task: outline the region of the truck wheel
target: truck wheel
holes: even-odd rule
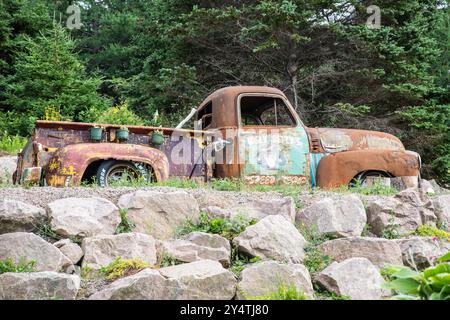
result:
[[[102,187],[117,186],[128,186],[133,183],[141,181],[145,183],[154,181],[153,171],[145,164],[125,161],[109,160],[101,163],[97,171],[96,178],[98,185]]]

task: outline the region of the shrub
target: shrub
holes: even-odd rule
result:
[[[257,257],[250,258],[246,256],[239,255],[234,249],[233,251],[233,255],[230,268],[229,267],[229,271],[233,272],[237,277],[239,277],[241,273],[245,268],[247,265],[261,261],[261,258],[257,256]]]
[[[393,214],[391,211],[390,216],[388,219],[388,223],[389,223],[385,228],[382,233],[382,238],[391,239],[397,239],[401,238],[402,234],[401,236],[399,229],[400,225],[395,223],[395,219],[394,212]]]
[[[436,237],[440,239],[450,241],[450,233],[433,226],[429,225],[420,225],[414,234],[425,237]]]
[[[36,272],[35,267],[37,262],[34,260],[27,261],[25,258],[21,258],[17,264],[10,258],[8,258],[4,260],[0,260],[0,274],[5,273],[11,272],[15,273],[19,273]]]
[[[135,224],[127,218],[128,211],[127,209],[121,208],[119,211],[121,219],[121,221],[117,228],[116,229],[115,233],[118,234],[125,233],[129,233],[133,231],[135,227]]]
[[[134,259],[123,259],[119,257],[112,262],[108,265],[101,268],[100,271],[102,273],[106,276],[108,280],[115,280],[115,279],[134,274],[146,268],[150,267],[151,265],[138,258]]]
[[[8,132],[3,132],[5,133],[0,134],[0,151],[3,151],[7,153],[14,154],[15,154],[21,151],[24,147],[28,141],[28,139],[18,136],[12,136],[7,133]]]
[[[318,247],[313,245],[307,245],[305,248],[305,257],[303,263],[310,273],[313,274],[321,271],[331,264],[331,258],[327,255]]]
[[[245,230],[248,226],[256,223],[256,221],[248,218],[244,215],[239,214],[231,218],[216,218],[210,219],[206,213],[201,213],[200,215],[199,222],[196,224],[189,220],[185,224],[182,228],[178,230],[178,234],[182,235],[197,231],[209,233],[218,234],[231,240]]]
[[[160,267],[168,267],[177,265],[181,263],[178,259],[171,255],[165,252],[163,255],[159,264]]]
[[[142,125],[144,124],[143,120],[138,117],[132,110],[130,110],[127,104],[123,102],[123,104],[109,108],[104,112],[99,117],[96,122],[105,124],[122,125]]]
[[[428,268],[421,272],[415,271],[408,267],[400,266],[386,266],[381,272],[387,281],[384,285],[385,288],[393,290],[395,295],[392,299],[405,300],[450,300],[450,264],[447,262],[450,261],[450,252],[436,260],[441,264],[439,264]]]

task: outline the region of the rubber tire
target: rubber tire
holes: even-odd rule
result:
[[[108,175],[111,169],[117,165],[121,165],[128,168],[134,172],[140,177],[145,177],[145,180],[151,182],[153,176],[146,166],[126,161],[109,160],[101,163],[97,170],[96,177],[97,184],[101,187],[104,188],[108,187]]]

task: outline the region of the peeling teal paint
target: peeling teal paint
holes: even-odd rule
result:
[[[273,176],[303,176],[307,177],[310,175],[309,154],[309,142],[307,133],[303,127],[296,127],[294,128],[273,128],[272,132],[264,128],[242,129],[240,133],[240,152],[244,167],[243,172],[244,176],[250,175]]]
[[[310,155],[310,169],[311,185],[312,187],[316,187],[317,183],[316,182],[316,178],[317,168],[319,164],[321,159],[327,155],[328,154],[320,153],[313,153],[311,154]]]

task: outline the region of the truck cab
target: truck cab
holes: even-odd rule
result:
[[[307,128],[283,92],[275,88],[255,86],[236,86],[218,90],[205,99],[195,111],[195,127],[192,131],[180,128],[163,128],[136,126],[127,126],[129,134],[126,140],[118,140],[118,125],[38,121],[28,144],[20,154],[15,179],[16,183],[32,183],[55,186],[74,186],[93,179],[102,186],[108,186],[111,182],[124,177],[135,179],[163,181],[173,177],[206,181],[212,178],[238,178],[249,184],[304,184],[326,188],[348,185],[357,179],[363,180],[370,176],[401,177],[412,177],[417,180],[420,175],[421,160],[417,153],[406,150],[399,139],[387,133],[361,130],[321,128]],[[103,129],[99,139],[93,141],[91,132],[94,127]],[[157,133],[164,135],[161,143],[156,144],[152,136]]]
[[[420,174],[421,160],[417,153],[405,150],[401,141],[393,135],[381,132],[349,129],[307,128],[283,92],[275,88],[252,86],[227,87],[217,91],[207,98],[198,108],[197,119],[202,130],[217,130],[230,142],[224,150],[224,158],[232,161],[215,164],[214,176],[220,178],[234,177],[241,178],[249,184],[308,184],[325,188],[347,185],[358,179],[363,181],[369,176],[384,177],[408,177],[417,180]]]

